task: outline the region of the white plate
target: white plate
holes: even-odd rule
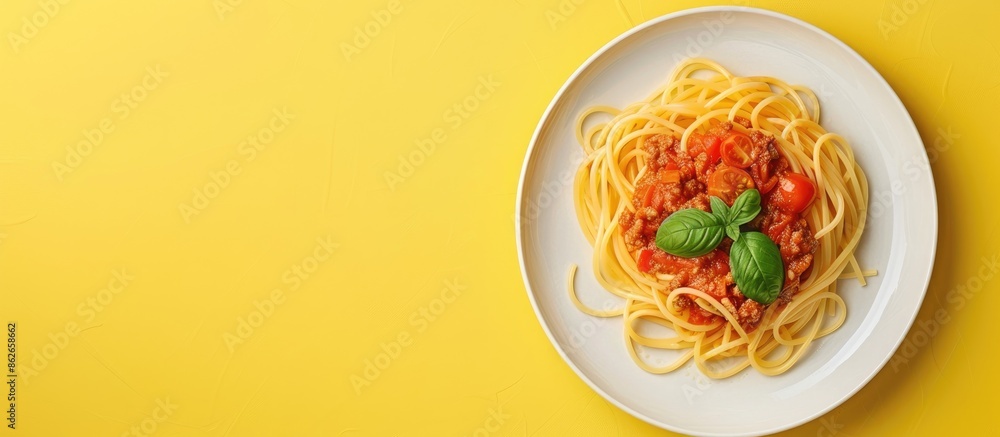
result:
[[[750,435],[772,433],[800,425],[836,407],[865,385],[887,362],[908,331],[923,300],[933,264],[937,235],[936,196],[926,154],[911,118],[889,85],[862,57],[834,37],[800,20],[765,10],[737,7],[709,7],[682,11],[653,20],[624,33],[596,53],[570,77],[548,107],[536,129],[524,163],[517,200],[516,235],[523,278],[538,319],[556,349],[574,371],[601,396],[643,421],[677,432],[708,435]],[[822,104],[821,124],[850,140],[871,184],[869,221],[857,256],[865,267],[879,270],[865,288],[852,281],[840,281],[840,292],[849,306],[847,321],[837,332],[816,342],[789,372],[772,378],[748,369],[727,380],[715,381],[702,376],[691,364],[669,375],[651,375],[631,362],[624,345],[621,318],[597,319],[578,312],[568,299],[564,281],[570,264],[580,265],[577,282],[581,297],[592,306],[621,305],[597,284],[590,265],[592,251],[575,220],[572,198],[572,176],[583,155],[572,128],[576,117],[587,105],[604,104],[620,107],[644,98],[662,82],[679,59],[701,55],[715,60],[738,75],[768,75],[813,88]]]

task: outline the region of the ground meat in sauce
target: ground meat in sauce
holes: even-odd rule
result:
[[[755,221],[757,228],[770,237],[778,245],[786,271],[785,283],[779,298],[779,303],[784,304],[790,301],[792,297],[798,290],[801,280],[811,266],[813,259],[813,254],[818,247],[818,243],[815,238],[805,219],[796,214],[786,212],[774,207],[768,207],[765,211],[762,207],[762,212]]]
[[[711,128],[706,135],[691,135],[687,151],[681,150],[680,139],[671,136],[657,135],[646,138],[641,148],[648,154],[646,171],[636,184],[635,194],[631,200],[634,211],[626,210],[618,220],[627,248],[632,251],[652,250],[648,274],[664,273],[674,275],[667,288],[688,287],[698,289],[717,299],[724,307],[735,315],[744,330],[751,331],[757,327],[767,307],[743,296],[735,285],[729,266],[729,248],[732,242],[727,236],[719,247],[706,255],[694,258],[681,258],[666,253],[655,246],[655,234],[661,223],[671,214],[681,209],[692,208],[710,211],[707,190],[708,179],[716,170],[726,165],[720,161],[712,162],[707,148],[712,136],[723,139],[733,128],[731,123],[720,123]],[[767,235],[778,245],[786,270],[786,281],[776,305],[785,305],[798,290],[802,278],[808,274],[818,244],[806,221],[800,214],[784,211],[772,204],[766,192],[774,187],[781,175],[790,171],[787,161],[782,157],[772,136],[764,132],[750,129],[749,136],[754,147],[750,154],[753,164],[746,169],[763,195],[761,215],[744,227],[759,230]],[[681,295],[675,303],[680,308],[688,308],[690,323],[711,324],[720,318],[694,305],[689,296]],[[749,121],[737,117],[736,122],[749,129]]]

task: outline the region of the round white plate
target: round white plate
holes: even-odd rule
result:
[[[770,11],[739,7],[709,7],[682,11],[647,22],[623,34],[598,51],[570,77],[552,101],[538,125],[525,158],[517,197],[516,236],[523,279],[540,323],[560,355],[583,380],[607,400],[644,421],[673,431],[706,435],[751,435],[772,433],[800,425],[836,407],[860,389],[886,364],[913,322],[925,294],[934,259],[937,235],[936,195],[926,153],[911,118],[890,86],[861,56],[829,34],[802,21]],[[582,299],[593,307],[615,307],[621,304],[595,282],[590,262],[592,251],[576,222],[572,198],[573,175],[584,154],[574,138],[574,119],[585,107],[599,103],[619,107],[644,98],[662,82],[679,59],[702,55],[718,62],[739,76],[767,75],[812,88],[821,99],[821,124],[850,140],[870,182],[869,221],[857,257],[864,267],[879,270],[864,288],[855,281],[841,280],[839,291],[848,305],[848,319],[837,332],[816,342],[789,372],[772,378],[748,369],[729,379],[716,381],[706,378],[690,364],[673,373],[655,376],[638,368],[626,353],[621,318],[597,319],[578,312],[569,300],[564,280],[571,263],[581,266],[576,281]]]

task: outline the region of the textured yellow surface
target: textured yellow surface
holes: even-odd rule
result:
[[[531,312],[518,269],[512,220],[517,179],[529,138],[543,110],[565,79],[596,49],[635,24],[676,10],[719,2],[626,0],[362,1],[255,0],[123,1],[16,0],[0,2],[0,320],[17,322],[17,429],[0,431],[10,436],[227,435],[669,435],[628,415],[598,397],[559,358]],[[916,326],[896,360],[854,397],[822,418],[787,432],[802,436],[939,434],[954,430],[984,432],[995,417],[997,287],[990,268],[998,257],[996,103],[1000,94],[1000,6],[991,2],[915,0],[859,1],[753,1],[751,5],[784,12],[826,29],[862,54],[885,76],[909,109],[929,150],[939,195],[941,228],[936,269]]]

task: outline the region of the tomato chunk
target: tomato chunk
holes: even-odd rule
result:
[[[745,168],[750,166],[754,160],[752,155],[753,145],[750,138],[746,135],[738,133],[731,133],[721,144],[721,156],[724,163],[730,166],[741,168]]]
[[[680,182],[680,174],[678,170],[674,169],[668,169],[665,167],[658,172],[659,178],[661,183],[676,183]]]
[[[651,205],[656,191],[654,186],[650,185],[644,188],[640,197],[642,198],[642,206],[647,207]]]
[[[729,205],[742,193],[749,189],[755,188],[753,180],[749,174],[742,170],[737,168],[727,166],[723,166],[715,171],[709,178],[708,191],[708,195],[718,197]]]
[[[703,153],[706,155],[708,164],[715,164],[721,159],[720,146],[722,141],[720,137],[711,133],[707,134],[693,133],[688,137],[688,153],[691,158],[696,158]]]
[[[708,162],[712,164],[717,163],[721,157],[721,152],[720,148],[722,141],[718,136],[712,135],[707,135],[703,141],[705,152],[708,157]]]
[[[815,197],[816,189],[815,183],[803,174],[789,172],[781,176],[776,187],[771,195],[770,202],[781,209],[792,212],[802,212],[811,204]]]
[[[709,325],[715,320],[717,316],[699,307],[695,306],[690,309],[688,321],[693,324],[700,325]]]
[[[641,272],[646,273],[650,272],[652,269],[653,251],[650,249],[642,249],[639,254],[637,262],[637,267]]]
[[[779,180],[778,176],[774,171],[775,160],[768,162],[757,162],[752,165],[751,170],[752,175],[759,189],[762,194],[767,194],[775,187]]]

